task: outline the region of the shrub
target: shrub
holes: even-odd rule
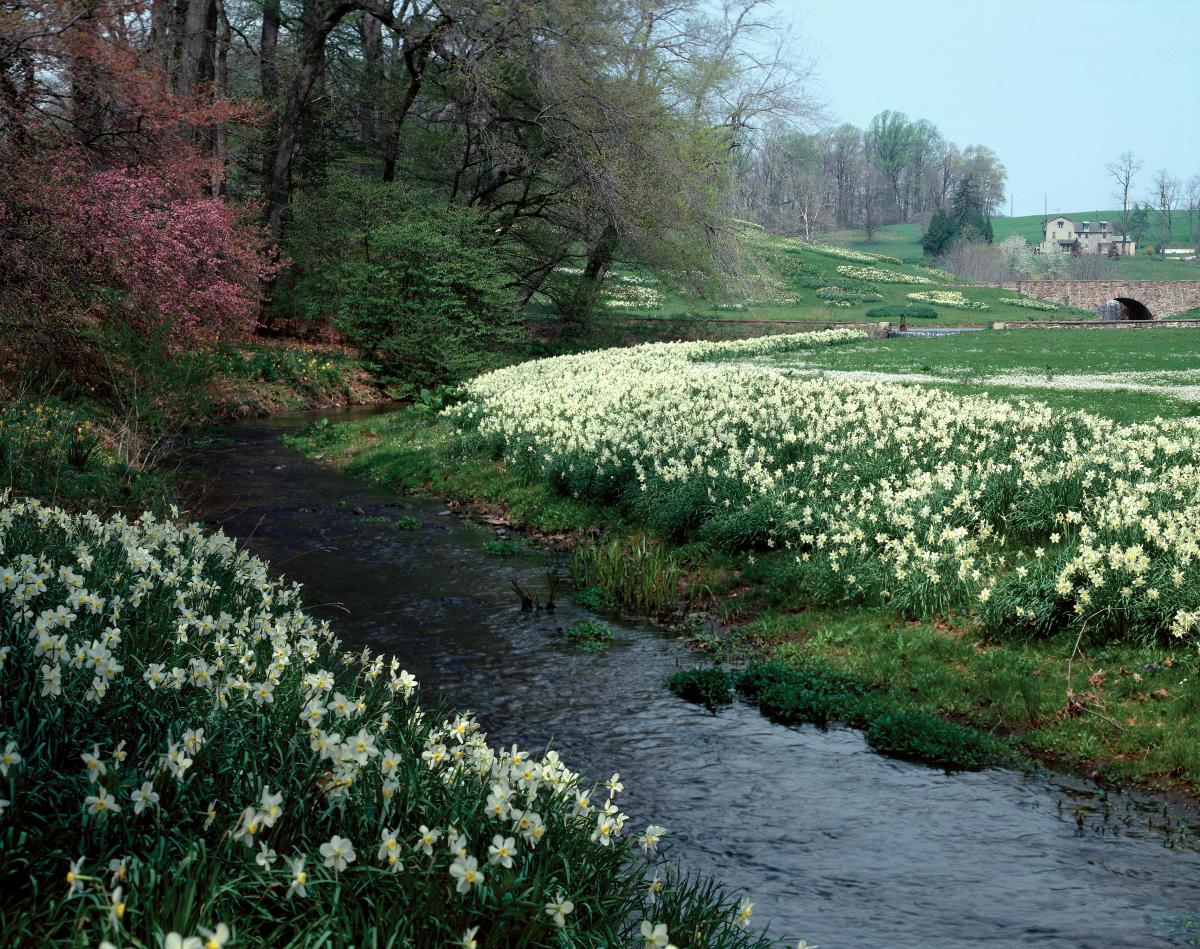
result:
[[[398,185],[372,184],[344,179],[334,182],[323,196],[300,202],[288,249],[299,265],[298,277],[282,303],[309,318],[332,317],[333,324],[363,350],[365,358],[376,365],[382,380],[423,386],[458,381],[498,363],[498,354],[516,342],[519,320],[505,287],[505,252],[475,212],[427,201]]]
[[[678,670],[667,679],[668,686],[675,694],[688,701],[703,705],[711,711],[732,702],[733,677],[728,671],[713,667]]]
[[[915,304],[898,304],[871,308],[866,313],[867,317],[877,319],[933,319],[937,317],[937,312],[933,307]]]
[[[75,515],[31,501],[0,501],[0,646],[4,660],[0,734],[4,776],[1,942],[72,946],[108,941],[149,946],[172,944],[166,934],[233,930],[239,944],[296,947],[320,944],[440,945],[477,931],[482,946],[630,945],[643,919],[662,924],[684,945],[763,946],[767,941],[736,926],[737,905],[707,882],[669,874],[657,904],[644,879],[662,828],[652,827],[637,841],[623,834],[613,790],[593,789],[594,804],[554,751],[541,756],[490,748],[474,717],[421,709],[415,680],[394,659],[341,649],[331,628],[302,612],[298,587],[270,579],[265,566],[223,535],[146,516],[134,521]],[[560,928],[546,906],[566,899],[574,904]]]

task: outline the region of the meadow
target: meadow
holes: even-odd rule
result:
[[[831,348],[760,360],[761,364],[805,376],[901,382],[963,394],[984,394],[1002,400],[1035,400],[1061,410],[1082,410],[1120,422],[1148,421],[1155,418],[1187,418],[1200,415],[1200,337],[1190,329],[1164,330],[1042,331],[995,331],[936,337],[895,337],[884,340],[861,341]]]
[[[897,223],[878,228],[870,241],[862,229],[838,230],[822,236],[824,240],[865,253],[890,255],[908,262],[918,262],[925,256],[920,241],[925,227],[915,223]],[[1116,261],[1116,278],[1134,280],[1200,280],[1200,268],[1180,260],[1139,253],[1134,257]],[[1041,215],[992,218],[994,241],[998,243],[1008,236],[1017,235],[1034,245],[1041,241]],[[1183,240],[1183,233],[1186,228],[1186,215],[1175,213],[1173,225],[1173,238],[1168,236],[1167,247],[1194,248],[1196,242]],[[1122,219],[1119,211],[1091,212],[1066,215],[1075,220],[1107,220],[1114,225]],[[1145,244],[1157,240],[1157,227],[1152,215],[1152,225],[1145,238]]]
[[[648,318],[745,320],[800,320],[836,323],[887,320],[897,322],[895,307],[905,307],[921,313],[911,322],[932,325],[983,325],[996,321],[1084,318],[1095,314],[1050,304],[1029,308],[1029,302],[1013,292],[966,285],[949,274],[884,253],[870,253],[831,244],[814,244],[773,236],[744,224],[740,235],[747,262],[746,273],[716,295],[701,297],[667,275],[627,266],[616,267],[606,279],[600,303],[606,314]]]
[[[1127,413],[1128,392],[1063,392],[1092,407],[1090,412],[975,383],[909,384],[820,376],[799,379],[777,370],[790,364],[864,366],[897,371],[971,366],[984,371],[1124,366],[1115,337],[1139,341],[1141,366],[1186,366],[1188,354],[1166,345],[1174,331],[1120,333],[989,332],[949,338],[870,341],[853,329],[742,342],[651,345],[535,361],[479,378],[442,417],[404,412],[303,435],[297,445],[383,483],[504,506],[515,524],[546,532],[601,530],[636,544],[648,532],[687,573],[678,588],[689,604],[723,618],[733,632],[707,649],[781,662],[814,681],[851,679],[883,696],[886,712],[932,715],[1014,737],[1022,751],[1123,781],[1200,784],[1200,756],[1190,735],[1200,723],[1194,679],[1197,662],[1197,428],[1173,397],[1176,419],[1144,402]]]

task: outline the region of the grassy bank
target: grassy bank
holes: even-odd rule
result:
[[[405,490],[432,490],[505,508],[517,523],[542,532],[577,531],[599,525],[619,536],[647,531],[667,543],[686,568],[692,608],[735,626],[733,640],[710,637],[709,650],[743,647],[756,656],[855,678],[899,711],[926,713],[1010,739],[1018,750],[1088,773],[1155,786],[1200,784],[1200,757],[1191,736],[1200,725],[1195,642],[1170,636],[1171,615],[1153,620],[1118,587],[1111,596],[1093,584],[1089,600],[1103,593],[1105,611],[1080,622],[1057,605],[1060,595],[1034,586],[1033,578],[1077,561],[1088,541],[1064,530],[1054,515],[1080,500],[1040,498],[1048,507],[1033,524],[1031,508],[995,508],[983,518],[1023,516],[1027,526],[1007,539],[975,529],[962,536],[972,550],[925,548],[951,566],[904,591],[904,578],[887,577],[888,562],[841,545],[831,551],[803,538],[818,528],[790,528],[760,503],[725,520],[720,512],[745,489],[719,480],[695,493],[680,495],[647,472],[646,489],[629,494],[617,471],[586,474],[579,463],[604,443],[582,418],[576,431],[592,441],[570,459],[544,441],[536,465],[514,460],[532,457],[512,441],[486,443],[443,418],[403,411],[373,420],[312,430],[296,441],[304,450]],[[881,404],[892,398],[909,424],[930,408],[911,401],[912,387],[872,387],[868,390]],[[683,374],[691,393],[679,406],[692,420],[702,416],[707,377]],[[783,404],[810,402],[826,417],[838,412],[819,380]],[[573,412],[600,412],[588,387],[575,379]],[[1032,412],[1031,425],[1081,424],[1073,416]],[[910,491],[899,515],[933,516]],[[800,506],[801,517],[822,517],[819,489]],[[992,418],[1003,399],[969,408],[954,424],[960,426],[977,410]],[[759,415],[775,400],[766,393],[743,392]],[[1034,437],[1036,444],[1083,437],[1066,431]],[[536,382],[530,396],[547,406],[555,397]],[[960,427],[961,449],[977,460],[981,454]],[[830,360],[858,343],[813,351]],[[776,434],[804,429],[782,420],[768,424]],[[879,472],[896,473],[899,457],[877,462]],[[729,459],[713,457],[721,479],[730,477]],[[976,566],[960,577],[962,557],[976,558]],[[1033,556],[1038,542],[1052,553],[1044,562]],[[893,422],[880,419],[872,431],[893,432]],[[839,476],[862,478],[865,471],[849,469]],[[677,490],[689,484],[681,469]],[[1022,620],[1021,609],[1042,619]],[[853,458],[842,448],[839,464]]]
[[[744,252],[743,273],[718,295],[705,297],[666,274],[657,274],[630,266],[617,266],[606,278],[600,302],[602,313],[637,318],[756,320],[795,320],[825,322],[868,322],[895,317],[881,314],[894,307],[920,305],[934,311],[921,319],[923,325],[985,325],[997,320],[1070,319],[1095,315],[1067,307],[1028,309],[1014,292],[966,285],[950,275],[898,256],[884,246],[869,253],[828,243],[816,244],[772,236],[749,226],[740,233]]]
[[[0,643],[6,699],[0,714],[4,912],[0,917],[0,939],[6,946],[114,945],[345,945],[612,946],[658,931],[681,946],[766,946],[766,939],[745,928],[749,908],[704,879],[682,878],[655,854],[663,829],[654,825],[635,836],[619,809],[619,783],[586,787],[556,754],[492,748],[469,712],[447,716],[420,706],[417,682],[394,658],[342,651],[332,629],[304,614],[297,589],[269,578],[266,567],[222,535],[167,518],[106,519],[2,496],[0,507]]]
[[[101,349],[95,378],[43,380],[42,384],[0,377],[0,487],[74,510],[135,513],[149,509],[160,513],[176,493],[175,472],[185,461],[179,454],[180,436],[195,426],[232,417],[263,416],[277,412],[364,404],[386,400],[360,360],[337,346],[254,342],[237,344],[225,343],[198,351],[167,352],[152,345],[146,353]]]

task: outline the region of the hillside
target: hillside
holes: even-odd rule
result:
[[[632,317],[768,320],[811,320],[827,322],[898,321],[897,307],[910,307],[909,322],[918,325],[964,325],[1035,319],[1057,319],[1092,315],[1080,311],[1022,299],[1012,292],[966,285],[949,274],[884,253],[867,253],[829,244],[809,244],[792,239],[774,237],[748,225],[742,236],[752,262],[748,274],[720,298],[704,298],[671,281],[670,277],[629,266],[615,267],[607,279],[601,303],[606,312]]]
[[[920,240],[925,227],[915,223],[903,223],[884,226],[876,230],[872,240],[867,241],[862,228],[828,232],[821,239],[840,246],[868,253],[886,254],[914,263],[924,258]],[[1200,279],[1200,269],[1181,260],[1141,254],[1134,258],[1123,259],[1117,262],[1116,279],[1145,280]],[[997,242],[1016,233],[1032,243],[1041,240],[1041,215],[992,219],[994,235]],[[1106,211],[1067,215],[1082,220],[1118,220],[1120,212]],[[1174,231],[1178,238],[1167,246],[1189,246],[1181,242],[1186,226],[1186,215],[1176,214]]]
[[[1042,236],[1041,228],[1043,214],[993,218],[993,229],[997,241],[1014,234],[1021,236],[1031,243],[1041,242]],[[1195,233],[1196,217],[1193,215],[1192,230],[1189,235],[1187,213],[1178,211],[1172,214],[1172,227],[1167,234],[1166,247],[1195,249]],[[1122,212],[1118,209],[1098,211],[1052,212],[1076,221],[1109,221],[1119,232]],[[1156,213],[1151,213],[1151,226],[1146,235],[1145,242],[1158,241],[1158,222]]]

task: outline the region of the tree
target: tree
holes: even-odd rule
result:
[[[1129,219],[1129,235],[1135,242],[1140,244],[1144,239],[1145,234],[1149,227],[1149,221],[1150,205],[1141,205],[1136,200],[1130,210]]]
[[[1119,155],[1115,161],[1109,163],[1105,168],[1117,185],[1115,196],[1121,201],[1122,213],[1122,226],[1123,236],[1129,236],[1131,223],[1129,209],[1129,198],[1135,177],[1144,163],[1129,151],[1125,151]]]
[[[1186,239],[1190,242],[1196,234],[1193,223],[1194,216],[1200,209],[1200,175],[1192,175],[1184,187],[1183,196],[1188,222]]]
[[[1026,240],[1018,235],[1011,235],[1000,242],[998,249],[1002,260],[1007,270],[1019,279],[1030,275],[1034,269],[1034,254]]]
[[[1153,184],[1153,200],[1158,210],[1159,226],[1159,240],[1158,245],[1160,254],[1165,251],[1167,240],[1167,235],[1172,232],[1172,212],[1179,196],[1180,182],[1165,169],[1160,169],[1155,174],[1152,180]]]
[[[955,188],[952,200],[952,215],[956,228],[957,236],[969,242],[981,242],[992,243],[993,233],[989,212],[990,200],[985,191],[985,183],[974,172],[966,172],[959,181]]]
[[[85,359],[97,330],[133,328],[145,339],[167,334],[176,345],[249,329],[257,312],[257,280],[270,269],[260,251],[262,235],[243,221],[243,212],[213,189],[215,163],[198,130],[211,130],[245,117],[245,111],[205,90],[187,99],[173,93],[151,42],[154,25],[130,19],[122,6],[90,6],[80,10],[50,1],[23,5],[20,16],[0,19],[0,218],[0,325],[5,346],[39,362]]]
[[[904,220],[904,207],[901,182],[912,161],[914,132],[913,126],[904,113],[885,110],[873,118],[864,136],[873,162],[890,187],[893,204],[900,219]]]
[[[953,242],[959,232],[954,218],[944,208],[939,208],[934,212],[921,242],[927,256],[936,257],[945,252]]]

